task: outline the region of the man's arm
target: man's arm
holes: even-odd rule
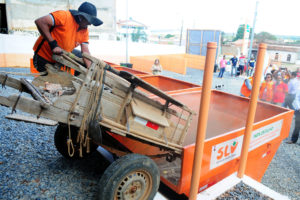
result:
[[[82,43],[81,46],[81,51],[82,53],[86,53],[90,55],[89,48],[88,47],[88,43]],[[85,58],[83,58],[83,60],[87,68],[89,68],[91,64],[91,61]]]
[[[250,80],[248,79],[246,79],[245,82],[246,87],[250,90],[252,90],[252,86]]]
[[[62,53],[62,49],[58,46],[56,42],[51,35],[50,30],[51,26],[55,26],[53,17],[51,15],[48,15],[44,16],[35,20],[35,23],[37,27],[39,32],[43,37],[49,44],[51,48],[53,53],[56,54],[60,54]]]

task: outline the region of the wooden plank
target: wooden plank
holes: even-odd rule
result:
[[[0,83],[3,84],[4,82],[5,81],[5,85],[9,87],[11,87],[15,89],[20,90],[22,87],[21,82],[17,79],[9,77],[6,74],[0,73]],[[5,80],[6,79],[6,82]]]
[[[133,111],[133,114],[142,118],[150,121],[165,127],[169,127],[169,123],[167,119],[161,110],[139,100],[134,98],[131,102],[131,107]]]
[[[40,124],[44,125],[53,126],[57,125],[58,123],[59,122],[43,118],[39,118],[31,116],[27,116],[18,114],[10,114],[5,116],[6,118],[15,120],[28,122]]]
[[[68,112],[61,109],[57,108],[54,106],[49,106],[49,108],[41,110],[41,103],[38,101],[34,100],[31,98],[29,98],[21,96],[16,107],[17,110],[20,110],[27,113],[35,115],[39,115],[46,118],[60,122],[67,124],[67,118],[69,113]],[[18,97],[18,95],[12,95],[8,97],[6,97],[0,96],[0,104],[4,106],[11,107],[14,105]],[[74,117],[72,121],[71,120],[71,125],[73,125],[79,127],[81,123],[82,119],[82,116],[78,115],[74,115]]]
[[[68,57],[64,55],[62,56],[57,55],[53,55],[53,59],[58,62],[75,70],[81,73],[86,74],[88,70],[85,67],[74,61]]]
[[[144,140],[149,141],[153,143],[157,143],[168,148],[179,150],[181,151],[183,147],[180,145],[173,143],[168,143],[168,145],[165,144],[165,141],[162,140],[154,137],[152,137],[148,135],[144,135],[143,133],[131,130],[130,132],[127,132],[127,127],[117,123],[113,121],[106,118],[103,118],[100,124],[106,127],[108,125],[110,125],[121,130],[126,134],[131,135],[135,137],[140,138]]]
[[[119,110],[116,121],[120,123],[121,119],[122,114],[123,115],[125,107],[126,106],[131,102],[132,98],[132,90],[131,90],[129,91],[128,91],[127,95],[124,99]]]
[[[146,90],[162,98],[171,103],[180,107],[184,107],[184,105],[180,102],[175,99],[164,92],[153,86],[145,81],[134,75],[126,71],[121,71],[120,74],[120,76],[133,84],[137,84],[136,85],[141,87]]]

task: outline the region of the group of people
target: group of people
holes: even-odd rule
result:
[[[222,78],[224,74],[226,67],[227,64],[231,64],[231,76],[237,76],[244,75],[244,73],[249,77],[253,75],[256,62],[254,58],[255,57],[251,57],[249,61],[246,60],[248,59],[244,56],[246,55],[241,54],[241,55],[238,59],[235,54],[234,57],[230,58],[227,62],[225,54],[222,58],[219,63],[220,68],[220,72],[219,73],[218,78]]]
[[[289,108],[295,110],[295,128],[291,140],[287,143],[296,143],[298,139],[299,135],[300,127],[300,67],[295,71],[290,73],[287,69],[283,67],[277,70],[275,70],[271,64],[266,71],[266,74],[263,81],[260,86],[259,97],[260,100],[274,104],[280,106]],[[242,86],[240,91],[242,96],[246,97],[250,97],[252,88],[253,80],[252,76],[245,79]]]

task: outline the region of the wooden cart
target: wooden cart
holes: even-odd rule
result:
[[[108,167],[100,181],[101,188],[99,194],[99,199],[150,199],[154,197],[158,189],[160,177],[158,166],[149,158],[160,158],[165,157],[167,161],[171,162],[180,157],[183,150],[183,143],[194,112],[183,104],[129,72],[116,70],[104,62],[89,55],[83,54],[83,58],[91,61],[91,66],[87,69],[83,67],[83,60],[65,51],[64,54],[52,56],[58,62],[53,65],[47,65],[47,76],[38,76],[31,82],[23,78],[19,80],[10,77],[6,74],[0,74],[0,81],[3,86],[8,86],[30,94],[33,98],[22,95],[0,96],[0,105],[12,107],[12,113],[17,109],[40,117],[40,116],[60,122],[54,136],[56,149],[64,156],[71,159],[82,158],[95,151],[98,145],[120,157]],[[161,151],[146,155],[134,154],[111,136],[114,134],[158,147]],[[61,70],[62,66],[68,69],[73,69],[80,73],[78,76],[73,76],[66,72]],[[54,92],[46,88],[51,84],[58,86]],[[157,96],[156,100],[148,97],[150,93]]]

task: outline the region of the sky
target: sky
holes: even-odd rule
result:
[[[184,29],[215,29],[223,31],[227,33],[236,33],[240,24],[248,23],[252,28],[255,13],[255,9],[257,0],[150,0],[116,0],[117,8],[117,21],[126,19],[126,2],[128,2],[128,17],[145,24],[152,30],[165,29],[180,29],[181,25],[183,24]],[[265,31],[275,35],[293,35],[300,36],[300,10],[300,0],[258,0],[258,5],[255,29],[255,33]]]

